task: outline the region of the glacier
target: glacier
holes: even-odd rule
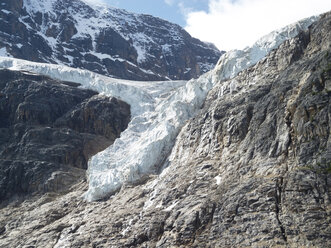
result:
[[[89,162],[87,172],[89,187],[84,196],[88,201],[94,201],[105,197],[119,190],[122,185],[128,183],[136,183],[153,173],[157,174],[163,167],[167,160],[171,160],[170,154],[173,148],[178,133],[188,120],[196,115],[201,108],[209,91],[217,84],[234,77],[241,71],[255,64],[265,57],[270,51],[276,48],[286,40],[292,38],[306,29],[320,17],[313,16],[274,32],[260,39],[251,47],[240,50],[230,51],[222,56],[214,70],[208,72],[197,79],[193,79],[187,82],[183,81],[144,82],[121,80],[104,76],[85,70],[75,69],[61,65],[55,65],[38,63],[0,56],[0,68],[15,70],[21,70],[46,75],[55,79],[80,83],[82,87],[95,90],[105,95],[116,97],[130,104],[132,117],[128,127],[110,147],[92,157]],[[231,83],[223,86],[229,88],[231,93],[236,85]]]

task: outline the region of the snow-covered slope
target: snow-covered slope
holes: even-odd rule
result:
[[[311,24],[320,18],[317,16],[312,16],[312,17],[304,19],[298,22],[289,25],[283,28],[276,30],[261,38],[257,41],[251,47],[247,47],[243,50],[234,50],[226,53],[221,57],[216,66],[214,70],[217,74],[220,81],[231,78],[235,77],[239,72],[255,64],[262,58],[266,56],[271,50],[276,48],[286,40],[290,38],[295,37],[301,31],[306,30]]]
[[[252,48],[248,48],[243,51],[233,51],[223,56],[216,68],[197,79],[186,82],[180,81],[166,82],[137,82],[113,79],[86,71],[62,66],[33,63],[16,59],[6,58],[0,58],[0,68],[9,68],[15,70],[26,70],[50,76],[61,80],[81,83],[85,87],[94,89],[105,94],[117,97],[129,103],[132,109],[132,120],[128,127],[116,141],[113,145],[93,157],[89,163],[89,189],[85,196],[87,200],[92,201],[102,198],[116,191],[125,183],[139,181],[149,174],[157,172],[165,165],[171,151],[177,135],[180,130],[189,118],[193,117],[202,106],[209,90],[218,82],[232,77],[241,71],[258,62],[273,49],[279,46],[282,42],[295,36],[302,30],[306,30],[311,23],[319,17],[312,17],[266,36],[254,44]],[[235,85],[225,85],[221,95],[225,92],[231,92]]]
[[[95,5],[79,0],[2,0],[1,4],[0,19],[0,52],[18,58],[41,62],[55,63],[72,67],[86,69],[105,75],[135,80],[189,79],[198,76],[214,67],[221,53],[216,47],[193,38],[179,26],[158,18],[147,15],[134,14],[121,9],[112,8],[106,5]]]

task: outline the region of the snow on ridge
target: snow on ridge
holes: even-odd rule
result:
[[[233,51],[223,55],[214,70],[203,75],[199,78],[184,82],[138,82],[114,79],[99,75],[85,70],[73,69],[65,66],[42,64],[7,58],[0,58],[0,68],[7,68],[19,70],[25,70],[47,75],[54,78],[81,83],[84,87],[93,89],[110,96],[118,97],[131,105],[132,119],[128,127],[114,143],[105,150],[93,156],[89,162],[88,169],[89,188],[84,197],[89,201],[98,200],[116,191],[125,183],[137,182],[147,175],[158,171],[167,157],[172,160],[174,154],[169,155],[173,148],[177,135],[188,119],[196,115],[203,104],[208,93],[217,82],[234,77],[241,71],[253,65],[262,59],[273,49],[277,48],[282,42],[295,36],[302,30],[306,30],[318,17],[312,17],[272,33],[259,40],[253,46],[242,51]]]
[[[293,38],[301,32],[307,30],[312,23],[316,21],[321,17],[317,16],[311,16],[313,17],[306,18],[298,22],[289,25],[285,27],[278,30],[272,32],[264,36],[255,42],[251,47],[247,47],[242,50],[234,50],[227,52],[221,56],[215,68],[217,72],[219,82],[220,81],[230,79],[234,77],[241,71],[256,64],[272,50],[278,47],[286,40]]]
[[[23,0],[23,6],[27,11],[29,13],[34,13],[38,12],[43,13],[52,12],[54,3],[57,1],[55,0],[42,0],[44,1],[36,0]]]
[[[58,9],[57,6],[59,0],[46,0],[42,1],[36,0],[23,0],[23,5],[27,12],[33,15],[38,12],[43,13],[47,13],[51,16],[52,23],[44,23],[40,26],[41,30],[37,33],[40,35],[48,42],[53,49],[59,45],[57,39],[50,39],[46,34],[49,25],[60,25],[56,21],[57,12],[65,11],[70,13],[74,20],[77,33],[71,38],[91,37],[93,46],[93,51],[96,51],[96,38],[103,29],[112,28],[121,35],[124,39],[128,40],[132,39],[134,48],[136,49],[138,56],[137,60],[138,64],[143,63],[149,55],[148,51],[148,47],[152,45],[158,45],[159,41],[141,32],[142,27],[147,27],[144,18],[143,20],[144,15],[129,12],[123,9],[118,9],[102,3],[94,3],[88,0],[73,0],[70,6],[65,10]],[[181,43],[183,38],[178,30],[172,26],[174,24],[171,24],[168,31],[170,32],[169,38]],[[22,24],[29,25],[22,20],[21,20]],[[157,27],[148,27],[152,29]]]
[[[81,0],[81,1],[90,6],[97,9],[105,11],[106,9],[110,7],[109,5],[101,0]]]

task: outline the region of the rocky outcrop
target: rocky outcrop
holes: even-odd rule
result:
[[[67,82],[59,82],[43,76],[5,70],[0,70],[0,130],[1,134],[0,145],[0,200],[7,199],[16,194],[68,190],[69,186],[84,178],[88,159],[93,155],[109,146],[127,126],[130,118],[130,106],[114,98],[98,96],[97,92],[77,88],[78,84]]]
[[[151,176],[139,185],[124,185],[119,192],[104,201],[88,203],[81,199],[81,195],[86,189],[86,183],[77,184],[71,193],[63,195],[48,194],[19,204],[14,202],[0,210],[0,246],[69,247],[262,247],[329,247],[331,243],[331,176],[330,172],[331,150],[330,135],[331,31],[331,13],[327,13],[311,26],[307,32],[300,33],[296,38],[286,41],[256,65],[240,73],[233,79],[219,82],[210,92],[200,113],[186,124],[180,133],[164,170],[158,176]]]
[[[0,57],[5,55],[37,62],[42,62],[66,65],[77,68],[87,69],[105,75],[124,79],[139,80],[150,80],[189,79],[194,78],[212,69],[222,53],[213,45],[204,43],[191,37],[186,31],[179,26],[148,15],[141,15],[130,13],[120,9],[91,6],[80,0],[49,0],[45,1],[27,0],[5,0],[1,2],[0,21]]]

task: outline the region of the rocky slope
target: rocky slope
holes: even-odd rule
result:
[[[90,5],[80,0],[49,0],[45,1],[29,0],[2,0],[0,8],[0,56],[11,56],[32,61],[62,64],[77,68],[84,68],[105,75],[112,76],[124,79],[143,80],[189,79],[194,78],[212,69],[217,61],[221,53],[216,47],[193,38],[179,26],[148,15],[140,15],[109,7]]]
[[[77,89],[78,84],[66,82],[56,81],[46,77],[28,73],[5,70],[0,70],[0,175],[0,201],[6,200],[14,195],[21,195],[26,193],[67,191],[70,186],[85,177],[88,159],[93,155],[109,146],[127,126],[130,119],[130,107],[125,103],[114,98],[98,96],[97,92],[90,90]]]
[[[74,186],[68,194],[48,193],[34,198],[14,200],[0,210],[0,246],[31,247],[261,247],[329,247],[331,243],[331,169],[330,110],[331,83],[331,13],[324,14],[306,31],[302,31],[294,38],[284,42],[260,61],[231,79],[224,78],[222,71],[227,64],[221,60],[214,72],[218,81],[208,95],[199,114],[189,121],[181,131],[161,173],[157,175],[146,177],[138,185],[125,183],[117,193],[102,201],[89,203],[83,200],[81,196],[87,189],[86,181]]]

